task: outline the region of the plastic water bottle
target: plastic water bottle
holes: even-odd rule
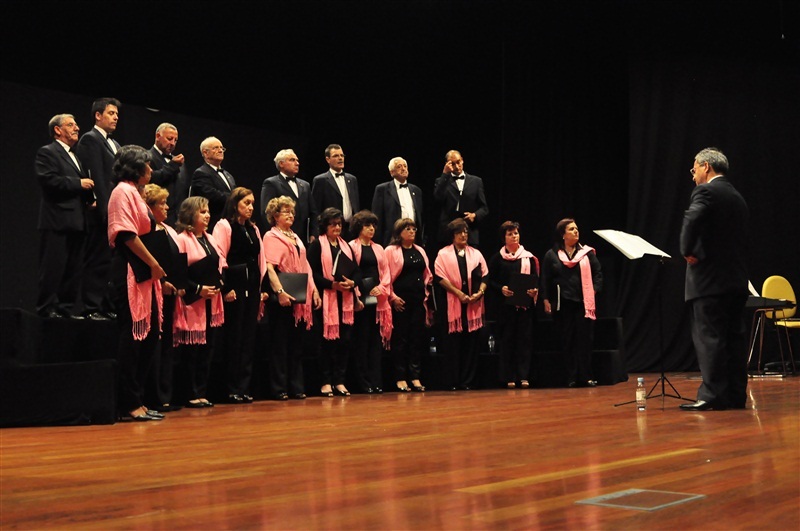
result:
[[[644,377],[638,377],[637,381],[636,394],[636,402],[638,410],[642,411],[646,410],[646,392],[644,384]]]
[[[495,352],[495,339],[492,333],[489,337],[488,340],[488,346],[490,354]]]
[[[429,353],[434,354],[437,352],[435,337],[432,336],[430,339],[429,349]]]

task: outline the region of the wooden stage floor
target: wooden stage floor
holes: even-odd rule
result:
[[[649,399],[647,412],[637,412],[634,404],[613,406],[634,398],[635,373],[627,383],[592,389],[498,390],[320,398],[174,412],[163,422],[123,423],[107,426],[0,429],[0,529],[348,529],[415,530],[426,529],[738,529],[784,530],[800,528],[800,378],[750,380],[747,410],[693,413],[678,410],[681,400],[667,397]],[[695,374],[680,373],[667,376],[682,396],[693,399],[698,383]],[[659,375],[646,374],[648,390]]]

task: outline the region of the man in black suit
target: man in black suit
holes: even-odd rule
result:
[[[189,177],[186,169],[184,155],[174,153],[178,138],[178,129],[170,123],[162,123],[156,128],[154,146],[150,149],[151,159],[150,165],[152,170],[151,183],[156,184],[168,190],[169,194],[167,199],[168,211],[167,223],[173,227],[177,219],[178,209],[182,201],[188,196],[189,184]]]
[[[340,210],[343,214],[345,223],[349,222],[353,215],[360,210],[358,182],[356,177],[344,171],[345,155],[340,145],[331,143],[325,150],[325,157],[329,167],[328,171],[315,177],[312,182],[312,194],[316,211],[320,213],[327,208],[332,207]]]
[[[274,161],[279,174],[269,177],[263,181],[260,200],[260,207],[262,219],[266,220],[265,208],[271,199],[282,196],[287,196],[295,201],[295,215],[292,230],[302,238],[304,242],[309,243],[313,241],[318,233],[317,218],[318,213],[312,199],[311,187],[308,182],[297,177],[299,170],[299,159],[292,149],[283,149],[276,154]],[[267,231],[270,226],[267,222]]]
[[[79,160],[88,177],[94,181],[95,207],[89,210],[87,218],[87,233],[81,290],[81,302],[83,314],[90,319],[101,320],[116,318],[109,284],[110,280],[111,249],[108,244],[107,228],[108,224],[107,205],[113,186],[112,181],[114,158],[121,145],[110,136],[116,131],[119,117],[120,102],[114,98],[101,98],[93,102],[92,109],[95,124],[93,128],[82,135],[75,148]]]
[[[420,230],[420,239],[417,243],[422,244],[423,210],[422,190],[417,186],[407,182],[409,173],[406,160],[400,157],[390,159],[388,167],[392,180],[376,186],[372,202],[372,211],[378,218],[378,226],[376,230],[376,241],[384,247],[389,244],[395,221],[404,218],[412,219]]]
[[[696,411],[745,408],[747,379],[747,354],[743,313],[748,294],[748,277],[746,267],[746,247],[748,208],[746,202],[724,174],[728,172],[728,160],[722,152],[715,148],[705,148],[697,154],[691,171],[696,186],[691,195],[690,205],[684,216],[680,240],[680,251],[688,263],[685,286],[685,300],[693,306],[692,335],[702,379],[695,404],[681,404],[680,409]]]
[[[213,227],[221,217],[227,200],[236,184],[232,175],[221,167],[226,149],[217,137],[209,137],[201,142],[200,149],[205,163],[194,171],[191,182],[190,195],[205,197],[209,203],[210,219],[208,231],[212,231]]]
[[[460,153],[454,149],[446,153],[446,162],[441,175],[435,180],[434,191],[434,198],[440,211],[438,237],[441,246],[451,243],[451,239],[446,228],[449,223],[457,218],[463,218],[467,223],[469,231],[468,244],[475,247],[479,246],[479,234],[480,222],[487,216],[489,211],[484,191],[482,178],[463,172],[464,161]]]
[[[36,307],[38,315],[45,317],[79,317],[77,303],[86,231],[85,213],[87,206],[94,203],[92,191],[95,183],[87,177],[72,149],[79,139],[79,128],[72,114],[60,114],[53,117],[48,124],[53,142],[40,148],[35,156],[35,169],[38,182],[42,190],[38,226],[41,233],[39,254],[40,258],[39,289]]]

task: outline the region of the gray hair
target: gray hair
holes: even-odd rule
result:
[[[279,151],[276,155],[274,159],[276,169],[280,170],[280,163],[287,159],[291,155],[297,156],[293,149],[284,149]]]
[[[407,167],[408,165],[407,161],[404,158],[400,157],[394,157],[389,161],[388,168],[390,172],[393,171],[396,166],[397,163],[401,161],[406,164]]]
[[[713,147],[707,147],[699,152],[695,157],[695,160],[700,164],[707,162],[714,171],[715,173],[722,174],[726,173],[729,168],[728,158],[717,148]]]
[[[55,134],[54,127],[58,126],[60,127],[67,118],[75,119],[72,114],[57,114],[51,118],[48,124],[49,129],[49,133],[52,138],[55,138]]]
[[[170,123],[164,122],[159,125],[155,131],[157,134],[162,132],[166,129],[171,129],[176,131],[177,133],[178,129],[174,125]],[[201,151],[202,149],[202,143],[201,145]]]
[[[218,138],[214,137],[215,136],[210,136],[205,139],[201,142],[200,147],[201,154],[207,149],[209,144],[215,141],[219,141],[221,143]]]

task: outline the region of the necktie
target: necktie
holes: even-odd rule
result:
[[[408,188],[408,184],[406,183],[402,184],[400,184],[399,187],[400,189],[407,188]]]

